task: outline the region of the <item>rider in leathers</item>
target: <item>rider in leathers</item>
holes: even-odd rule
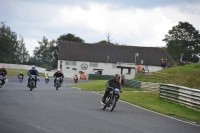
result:
[[[37,88],[36,83],[37,85],[37,76],[39,76],[39,74],[37,70],[36,71],[36,66],[34,65],[31,67],[33,68],[28,71],[28,75],[29,75],[27,87],[29,87],[30,77],[31,75],[35,75],[36,76],[35,83],[35,88]]]
[[[4,76],[3,77],[2,84],[1,86],[0,84],[0,89],[2,85],[3,87],[3,84],[5,84],[6,76],[7,78],[7,73],[6,66],[2,66],[0,69],[0,75]]]
[[[18,74],[18,79],[21,75],[22,77],[22,81],[24,76],[22,72],[20,72],[19,76]]]
[[[54,87],[56,86],[55,82],[56,84],[56,77],[62,77],[60,81],[61,84],[63,81],[64,76],[62,72],[61,73],[61,69],[58,69],[57,72],[55,72],[53,76],[55,77],[54,82]]]
[[[105,104],[105,101],[107,97],[112,89],[113,88],[118,88],[120,91],[121,93],[122,91],[121,85],[119,81],[120,79],[120,75],[116,74],[115,75],[113,79],[109,79],[106,84],[106,89],[104,95],[102,99],[102,102],[100,103]]]

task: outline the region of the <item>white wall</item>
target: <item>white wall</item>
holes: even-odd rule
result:
[[[66,65],[65,66],[65,61],[61,60],[63,61],[62,64],[62,72],[63,72],[65,77],[68,78],[73,78],[75,74],[77,74],[80,72],[78,71],[83,71],[87,77],[88,79],[88,75],[91,74],[95,74],[95,70],[94,72],[93,69],[103,69],[102,74],[103,75],[113,75],[118,73],[119,74],[121,73],[121,69],[120,68],[116,68],[116,64],[114,68],[113,65],[114,64],[108,63],[98,63],[98,67],[94,67],[90,66],[90,62],[86,62],[78,61],[76,62],[76,66]],[[81,65],[83,64],[81,63],[85,63],[89,66],[88,67],[86,70],[82,70]],[[123,74],[128,73],[128,71],[129,70],[125,69],[123,70]],[[60,59],[58,62],[58,68],[60,68]],[[128,76],[133,78],[134,76],[132,73],[132,77],[131,75]],[[72,68],[76,68],[78,70],[72,70]],[[71,67],[68,69],[66,69],[66,67]]]
[[[73,78],[75,74],[77,74],[80,72],[78,71],[83,71],[86,75],[88,80],[88,75],[91,74],[95,74],[95,70],[94,72],[93,69],[103,69],[102,74],[103,75],[108,75],[121,74],[121,69],[116,67],[116,65],[114,65],[111,63],[98,63],[98,67],[94,67],[90,66],[90,62],[76,61],[76,66],[69,65],[65,65],[65,61],[63,60],[58,60],[58,68],[60,68],[60,61],[62,61],[62,72],[63,72],[65,77],[68,78]],[[131,69],[131,74],[126,74],[128,73],[128,69],[123,69],[123,75],[125,75],[125,79],[133,79],[135,76],[135,69]],[[141,66],[145,68],[145,70],[149,70],[150,72],[154,72],[162,69],[161,67],[157,66]],[[89,66],[88,67],[86,70],[82,70],[81,65],[83,64],[81,63],[85,63]],[[78,70],[72,70],[72,68],[76,68]],[[69,69],[66,69],[66,67],[69,67]]]

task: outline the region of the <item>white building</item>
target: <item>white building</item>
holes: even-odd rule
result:
[[[136,73],[135,66],[137,69],[137,65],[143,61],[142,68],[151,72],[154,72],[162,69],[160,65],[161,58],[167,58],[167,66],[173,66],[174,62],[170,56],[161,48],[153,47],[145,47],[127,46],[115,45],[93,44],[80,43],[68,42],[62,42],[59,46],[58,68],[60,68],[64,74],[66,78],[73,78],[75,74],[79,74],[79,71],[82,71],[87,76],[90,74],[96,74],[96,73],[104,75],[113,75],[117,73],[125,76],[125,79],[133,79]],[[139,56],[135,56],[137,52]],[[136,60],[136,66],[134,65]]]

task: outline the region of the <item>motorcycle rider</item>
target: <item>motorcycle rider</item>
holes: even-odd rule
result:
[[[22,77],[22,81],[24,76],[22,72],[21,71],[19,75],[18,76],[18,80],[21,75]]]
[[[35,83],[35,88],[37,88],[36,83],[37,85],[37,76],[39,76],[39,74],[37,70],[36,71],[36,66],[34,65],[31,67],[33,68],[28,71],[28,75],[29,75],[27,87],[29,87],[30,77],[31,75],[35,75],[36,76]]]
[[[79,82],[78,81],[78,77],[77,74],[75,74],[74,79],[75,83]]]
[[[60,81],[61,84],[63,81],[64,76],[62,72],[61,73],[61,69],[58,69],[57,72],[55,72],[53,76],[55,77],[54,82],[54,88],[56,85],[56,78],[58,77],[62,77]]]
[[[77,78],[78,79],[77,73],[76,75],[75,73],[74,79]]]
[[[45,79],[46,80],[49,82],[49,77],[47,72]]]
[[[102,101],[100,102],[104,105],[105,105],[105,101],[110,92],[111,90],[112,92],[112,88],[118,88],[121,93],[122,93],[122,90],[121,85],[119,81],[120,79],[120,75],[116,74],[115,73],[114,78],[108,80],[106,84],[106,88],[103,98],[102,96]]]
[[[2,85],[0,85],[0,89],[3,85],[4,83],[5,85],[5,81],[7,77],[7,73],[6,66],[2,66],[0,69],[0,75],[2,75],[3,76]]]

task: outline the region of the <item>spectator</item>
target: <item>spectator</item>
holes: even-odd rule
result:
[[[163,68],[166,68],[167,66],[167,58],[164,58],[163,61]]]
[[[180,65],[183,66],[185,65],[185,57],[183,53],[182,52],[180,59]]]
[[[161,65],[162,69],[164,65],[164,60],[165,59],[161,58]]]
[[[137,68],[138,70],[138,74],[141,73],[142,69],[142,67],[139,63]]]

